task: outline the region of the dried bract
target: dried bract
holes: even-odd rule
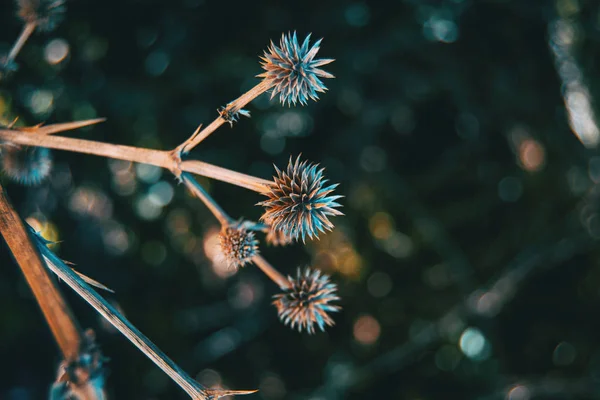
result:
[[[221,249],[224,257],[228,264],[237,268],[243,266],[251,260],[254,255],[258,254],[258,242],[255,238],[254,232],[249,230],[244,227],[243,223],[235,223],[231,225],[223,228],[219,236]]]
[[[329,221],[328,216],[344,215],[334,208],[342,206],[335,201],[343,196],[337,195],[329,196],[339,184],[325,186],[328,180],[323,177],[324,168],[318,169],[318,164],[301,161],[299,156],[294,163],[290,157],[287,170],[282,171],[275,167],[277,174],[274,178],[274,184],[266,194],[269,199],[258,203],[266,208],[261,220],[270,225],[272,229],[281,231],[286,235],[296,240],[317,237],[319,233],[333,228],[333,224]]]
[[[51,174],[52,162],[51,154],[49,149],[40,147],[20,147],[2,146],[2,150],[0,154],[2,167],[3,172],[14,181],[24,185],[35,185],[40,183]]]
[[[27,24],[33,23],[40,31],[52,31],[62,21],[66,8],[65,0],[18,0],[16,1],[18,8],[18,16]]]
[[[323,274],[318,270],[307,268],[303,271],[298,268],[296,277],[287,276],[291,285],[290,289],[280,294],[275,295],[273,303],[277,309],[279,317],[285,324],[301,332],[305,330],[310,334],[315,333],[315,325],[317,325],[321,331],[324,331],[325,327],[334,325],[334,320],[327,314],[330,312],[336,312],[340,310],[339,306],[330,303],[340,299],[336,294],[337,286],[329,281],[329,276]]]
[[[325,92],[327,88],[319,78],[335,78],[332,74],[318,68],[335,60],[332,59],[314,59],[319,50],[322,39],[318,40],[313,46],[309,48],[310,33],[300,47],[295,31],[292,35],[282,35],[279,47],[272,43],[261,59],[261,66],[266,71],[258,76],[273,84],[271,98],[279,95],[280,103],[289,105],[298,103],[305,105],[308,99],[318,100],[318,92]]]

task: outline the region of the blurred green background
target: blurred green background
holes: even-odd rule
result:
[[[69,2],[65,19],[54,32],[34,34],[17,59],[21,69],[0,84],[0,115],[6,124],[16,116],[27,125],[106,116],[106,123],[68,134],[75,137],[163,149],[173,148],[217,115],[216,110],[256,84],[261,52],[288,30],[324,38],[319,56],[337,60],[325,69],[337,77],[326,82],[329,91],[305,107],[286,108],[263,95],[248,106],[253,118],[221,128],[193,152],[192,157],[267,179],[297,153],[323,166],[330,181],[338,183],[346,216],[332,219],[337,228],[318,241],[281,248],[260,245],[263,255],[286,275],[304,264],[322,268],[339,286],[343,311],[334,316],[337,325],[315,335],[299,334],[280,323],[270,301],[277,288],[252,265],[235,272],[215,262],[217,220],[166,171],[84,155],[55,152],[52,178],[38,187],[26,188],[2,180],[18,212],[48,238],[60,241],[55,251],[82,271],[117,291],[106,295],[142,331],[202,384],[260,390],[255,399],[600,399],[600,273],[599,156],[596,149],[600,136],[596,121],[600,91],[600,3],[589,0],[476,0],[361,2],[221,2],[206,0]],[[61,356],[20,272],[3,243],[0,247],[0,399],[44,399]],[[110,363],[107,385],[110,399],[184,399],[184,393],[64,284],[59,284],[83,327],[93,328]],[[261,195],[220,182],[201,180],[231,216],[259,219]],[[0,53],[7,52],[22,28],[11,0],[0,3]]]

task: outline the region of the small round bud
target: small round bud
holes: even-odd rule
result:
[[[221,249],[224,257],[228,264],[235,267],[241,267],[251,261],[252,257],[258,253],[258,242],[255,238],[254,232],[247,230],[242,223],[236,223],[227,227],[223,227],[219,236]]]

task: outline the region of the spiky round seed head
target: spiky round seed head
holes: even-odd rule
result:
[[[18,16],[26,23],[35,23],[37,28],[42,31],[52,31],[62,21],[66,8],[65,0],[16,0],[18,11]]]
[[[271,40],[270,46],[261,59],[261,65],[265,72],[257,76],[271,83],[272,87],[271,99],[278,95],[281,103],[290,105],[298,103],[305,105],[308,99],[318,100],[318,92],[325,92],[327,88],[319,78],[333,78],[335,76],[317,67],[325,65],[335,60],[332,59],[314,59],[319,50],[322,39],[315,42],[312,47],[309,47],[310,33],[300,47],[295,31],[293,34],[283,34],[278,48]]]
[[[228,105],[217,110],[221,118],[222,118],[230,124],[232,127],[234,123],[238,121],[240,116],[244,116],[245,117],[250,118],[250,111],[242,109],[236,111],[230,109]]]
[[[285,246],[292,243],[294,239],[288,235],[286,235],[282,230],[269,229],[265,237],[267,244],[275,246]]]
[[[274,183],[270,188],[269,192],[263,193],[269,198],[257,204],[265,207],[265,213],[261,216],[261,220],[268,224],[272,229],[281,231],[287,236],[297,240],[301,237],[304,243],[306,236],[310,238],[318,237],[318,233],[333,229],[333,224],[329,221],[328,216],[344,215],[334,208],[342,206],[335,201],[342,197],[338,195],[331,196],[329,195],[339,184],[325,186],[328,180],[323,177],[324,168],[318,169],[318,164],[309,163],[305,160],[301,162],[299,155],[294,163],[291,157],[286,170],[280,170],[275,166],[277,176],[274,176]]]
[[[2,151],[0,155],[3,172],[12,180],[24,185],[37,185],[50,175],[52,164],[51,154],[49,149],[40,147],[19,147],[3,146]]]
[[[277,309],[279,318],[283,323],[300,332],[305,330],[310,334],[315,333],[315,324],[322,331],[328,326],[334,325],[334,321],[328,313],[340,311],[341,307],[330,303],[340,299],[337,295],[337,286],[329,280],[328,276],[315,269],[305,268],[303,272],[299,267],[296,277],[287,276],[291,287],[283,293],[275,295],[273,303]]]
[[[237,268],[242,266],[251,261],[252,257],[258,254],[258,242],[255,238],[254,232],[247,230],[240,222],[226,227],[223,227],[219,236],[222,253],[225,259],[229,265]]]

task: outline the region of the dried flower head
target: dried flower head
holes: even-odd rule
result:
[[[85,333],[81,344],[81,348],[77,359],[70,362],[64,361],[59,367],[57,379],[52,386],[50,393],[50,400],[89,399],[105,399],[104,387],[105,377],[104,363],[108,360],[101,353],[99,348],[95,343],[95,333],[88,329]]]
[[[237,110],[233,110],[229,108],[229,103],[228,105],[217,110],[220,116],[231,125],[232,127],[235,121],[236,123],[241,115],[245,117],[250,118],[250,111],[242,109]]]
[[[241,267],[248,263],[254,255],[258,254],[258,242],[255,238],[254,232],[249,230],[241,222],[237,222],[229,226],[223,227],[219,236],[221,249],[224,257],[228,264],[235,267]]]
[[[5,174],[11,179],[19,183],[26,185],[35,185],[40,183],[50,175],[52,164],[51,154],[49,149],[40,147],[20,147],[2,146],[2,152],[0,153],[2,168]]]
[[[66,9],[65,0],[16,0],[18,8],[18,15],[26,24],[33,23],[42,31],[52,31],[61,22]]]
[[[282,35],[279,48],[272,42],[262,58],[261,67],[267,71],[257,76],[273,83],[271,98],[278,95],[282,104],[294,105],[298,102],[304,106],[308,99],[318,100],[317,92],[325,92],[327,88],[319,78],[333,78],[335,76],[317,67],[325,65],[335,60],[332,59],[314,59],[318,51],[322,39],[318,40],[313,46],[309,48],[310,33],[300,47],[295,31],[293,34]]]
[[[277,309],[279,317],[286,325],[301,332],[304,328],[310,335],[315,332],[315,323],[322,332],[326,326],[334,326],[334,322],[327,312],[336,312],[340,310],[339,306],[330,303],[340,298],[336,295],[337,288],[335,284],[330,282],[329,277],[321,273],[319,270],[307,268],[303,271],[298,268],[296,277],[287,276],[291,287],[283,293],[275,295],[273,303]]]
[[[266,242],[271,245],[276,246],[285,246],[292,243],[294,239],[290,236],[286,234],[281,230],[269,229],[265,237]]]
[[[261,220],[270,225],[272,229],[282,231],[285,235],[297,240],[301,237],[304,242],[307,235],[311,238],[317,237],[319,232],[333,229],[333,224],[329,221],[328,216],[344,215],[334,208],[342,206],[335,201],[343,196],[337,195],[333,196],[329,195],[339,184],[324,186],[329,181],[323,177],[324,168],[318,169],[318,164],[309,163],[305,160],[301,162],[299,155],[294,163],[290,157],[287,170],[281,171],[275,166],[277,176],[274,177],[274,183],[266,195],[269,199],[258,203],[266,208]]]

